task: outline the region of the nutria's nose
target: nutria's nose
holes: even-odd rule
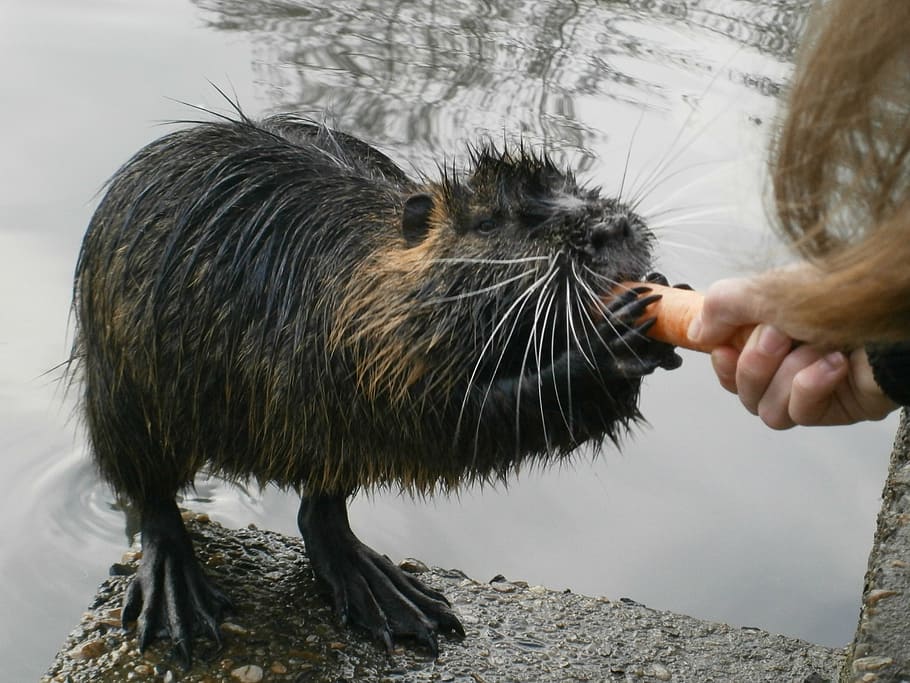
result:
[[[591,247],[596,251],[600,251],[610,246],[611,243],[629,236],[631,232],[631,225],[628,219],[625,215],[621,215],[615,217],[609,221],[602,222],[595,225],[591,228],[588,238]]]

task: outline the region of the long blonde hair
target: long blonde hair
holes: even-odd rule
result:
[[[910,37],[910,3],[906,0],[832,0],[816,7],[799,57],[778,139],[774,143],[771,164],[775,211],[781,231],[817,269],[817,277],[779,275],[767,280],[768,295],[779,304],[779,323],[808,330],[810,340],[834,346],[858,346],[873,340],[910,340]]]

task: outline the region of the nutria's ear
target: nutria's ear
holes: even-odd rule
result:
[[[426,193],[420,193],[409,196],[405,202],[401,226],[403,237],[409,246],[415,246],[421,242],[428,232],[430,225],[430,214],[433,207],[433,199],[431,195]]]

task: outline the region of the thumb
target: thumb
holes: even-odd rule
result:
[[[729,340],[740,327],[769,321],[768,305],[757,282],[751,279],[741,278],[734,278],[716,281],[706,291],[702,311],[695,317],[688,330],[689,339],[707,345],[720,345]]]

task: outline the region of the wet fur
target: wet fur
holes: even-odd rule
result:
[[[604,314],[599,298],[619,280],[643,277],[650,265],[652,235],[635,215],[525,148],[499,149],[487,144],[471,151],[468,172],[445,169],[439,179],[410,178],[386,156],[358,139],[285,114],[256,123],[246,118],[205,123],[167,135],[144,148],[114,175],[86,233],[74,280],[77,333],[74,356],[83,380],[85,413],[96,461],[106,479],[136,502],[171,497],[203,468],[237,479],[253,479],[319,493],[344,494],[363,486],[388,485],[420,493],[508,475],[524,461],[563,458],[581,443],[615,439],[638,417],[639,379],[605,375],[587,395],[571,395],[569,386],[557,387],[558,407],[503,401],[489,388],[503,376],[530,377],[564,352],[592,358],[602,342],[594,322]],[[626,221],[630,229],[605,259],[586,257],[578,243],[579,224],[598,219]],[[409,197],[428,196],[431,205],[416,237],[401,234]]]

